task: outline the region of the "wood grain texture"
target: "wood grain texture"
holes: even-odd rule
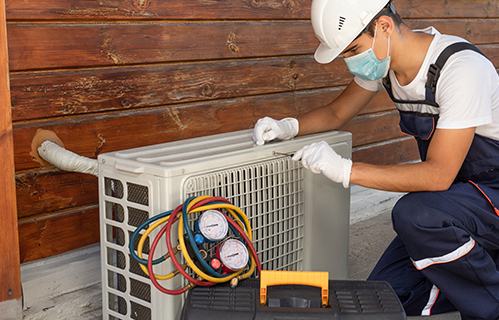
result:
[[[16,195],[15,191],[14,176],[15,169],[13,136],[9,82],[9,73],[6,30],[5,4],[4,0],[0,0],[0,155],[2,155],[2,161],[0,167],[0,224],[3,230],[0,234],[0,302],[19,299],[21,296],[21,288],[19,254],[18,245],[19,244],[17,222]]]
[[[19,246],[21,254],[20,259],[21,263],[40,259],[83,247],[95,243],[99,242],[99,215],[98,204],[86,207],[63,211],[53,214],[48,214],[31,218],[24,218],[19,220]]]
[[[415,20],[411,20],[407,21],[407,25],[412,29],[422,29],[433,25],[437,30],[443,34],[455,35],[465,39],[476,45],[497,43],[497,38],[492,30],[497,30],[499,27],[499,19],[456,19],[440,20],[419,19]]]
[[[162,1],[138,0],[130,1],[110,0],[98,2],[82,0],[26,0],[22,1],[8,0],[6,2],[7,18],[15,20],[88,19],[103,19],[107,20],[120,19],[134,20],[199,19],[309,19],[312,0],[274,0],[264,1],[260,0],[222,1],[189,0],[179,1]],[[397,10],[404,19],[421,18],[449,17],[458,18],[486,18],[499,17],[499,7],[496,1],[480,0],[462,0],[458,1],[438,0],[424,0],[418,1],[394,0]]]
[[[10,23],[8,30],[10,62],[11,71],[120,65],[200,60],[223,59],[308,54],[313,53],[319,43],[313,32],[310,22],[306,21],[248,21],[218,22],[153,22],[135,23],[131,22],[59,23]],[[276,39],[286,39],[286,41],[276,41]]]
[[[34,216],[57,212],[63,208],[76,208],[96,204],[98,195],[98,191],[97,178],[91,175],[61,171],[55,168],[18,173],[16,176],[17,198],[18,217],[22,219]]]
[[[136,108],[152,107],[191,102],[217,100],[240,97],[346,85],[353,78],[346,68],[343,62],[339,60],[327,65],[320,65],[310,56],[295,56],[287,58],[254,59],[151,65],[71,71],[38,72],[13,74],[11,84],[13,117],[15,121],[93,113],[108,111],[130,111]]]
[[[383,112],[373,114],[369,114],[356,117],[341,129],[353,133],[353,146],[356,147],[378,142],[405,136],[400,131],[399,123],[400,119],[398,111],[394,110],[393,111]]]
[[[105,66],[204,60],[264,57],[271,56],[312,54],[319,44],[309,21],[250,21],[218,22],[155,22],[133,23],[118,22],[72,23],[11,23],[8,29],[10,71]],[[499,19],[435,20],[408,20],[408,26],[412,28],[422,28],[433,26],[443,33],[460,36],[475,44],[485,44],[496,43],[496,35],[489,30],[496,30],[499,26]],[[276,41],[276,39],[286,39],[286,41]]]
[[[479,0],[461,0],[457,1],[439,0],[423,0],[417,1],[395,0],[393,1],[401,17],[405,19],[420,18],[499,18],[499,8],[497,1]]]
[[[352,160],[355,161],[381,165],[390,165],[411,162],[419,159],[419,156],[415,139],[411,137],[402,138],[386,141],[379,142],[369,145],[358,147],[353,149]]]
[[[216,1],[194,0],[185,0],[179,1],[169,0],[165,1],[135,0],[128,1],[116,0],[99,1],[77,0],[25,0],[21,2],[13,0],[7,0],[7,18],[16,20],[61,19],[107,19],[148,20],[181,19],[191,20],[226,19],[309,19],[311,0],[265,0]]]

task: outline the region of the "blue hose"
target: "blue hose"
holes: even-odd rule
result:
[[[158,220],[170,215],[174,211],[172,210],[170,211],[164,212],[157,215],[149,219],[143,223],[135,230],[131,236],[129,244],[129,250],[132,257],[135,260],[139,263],[145,265],[147,265],[147,260],[139,258],[137,254],[136,254],[133,246],[135,241],[135,239],[140,232],[142,230],[149,226],[151,224]],[[167,259],[163,256],[155,260],[153,260],[153,265],[160,263],[166,260]]]

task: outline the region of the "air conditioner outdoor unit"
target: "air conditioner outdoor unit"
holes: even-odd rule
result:
[[[274,152],[292,153],[309,144],[323,140],[327,142],[343,157],[351,157],[351,134],[343,132],[332,132],[298,137],[289,141],[280,141],[258,146],[252,141],[252,129],[236,132],[203,137],[103,154],[99,156],[99,192],[102,266],[103,319],[108,320],[120,319],[161,320],[178,318],[182,307],[182,297],[165,295],[155,288],[128,252],[128,243],[131,235],[136,228],[150,217],[173,209],[191,196],[208,195],[225,197],[247,214],[253,230],[253,242],[264,270],[313,271],[328,271],[331,279],[346,279],[348,275],[348,251],[350,191],[324,177],[304,169],[300,163],[292,161],[290,157],[275,155]],[[181,277],[159,282],[167,288],[178,289],[184,284]],[[155,274],[168,274],[174,269],[173,265],[165,262],[155,267]],[[156,251],[158,255],[166,253],[166,245],[162,240]],[[147,257],[148,245],[147,240],[143,254]]]

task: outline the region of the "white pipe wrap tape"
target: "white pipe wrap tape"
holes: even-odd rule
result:
[[[98,177],[98,164],[97,160],[84,157],[76,154],[59,146],[57,144],[47,140],[42,143],[38,150],[39,155],[46,161],[58,168],[67,171],[84,173],[91,174]]]

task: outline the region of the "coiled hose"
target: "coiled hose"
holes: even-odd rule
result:
[[[142,223],[133,233],[130,239],[129,248],[131,255],[139,264],[142,270],[151,280],[154,286],[163,293],[174,295],[182,294],[195,286],[212,286],[216,284],[230,281],[234,286],[240,280],[245,279],[253,275],[256,269],[259,277],[261,270],[261,266],[255,249],[252,243],[252,230],[248,219],[244,212],[222,197],[201,196],[190,198],[173,210],[159,214]],[[201,251],[195,243],[192,231],[187,223],[187,214],[198,213],[212,209],[216,209],[222,212],[228,223],[235,237],[240,238],[247,248],[250,254],[250,260],[246,268],[233,273],[223,274],[211,267],[205,260],[206,256]],[[186,287],[173,290],[165,288],[159,284],[158,280],[168,280],[180,273],[190,282]],[[152,266],[166,261],[167,259],[171,259],[177,270],[167,275],[155,275]],[[147,261],[142,255],[144,244],[151,232],[163,224],[163,226],[154,239],[149,250]],[[165,235],[168,254],[153,260],[154,253],[162,235]],[[174,248],[172,244],[171,233],[173,224],[178,221],[178,246]],[[185,266],[181,265],[175,256],[180,250],[186,262]],[[133,248],[139,233],[146,228],[137,245],[137,253]],[[187,266],[197,275],[196,279],[186,271]],[[189,254],[188,245],[194,253],[193,257]],[[223,243],[217,243],[213,246],[218,246]],[[184,233],[188,242],[184,240]],[[201,266],[196,265],[197,261]]]

